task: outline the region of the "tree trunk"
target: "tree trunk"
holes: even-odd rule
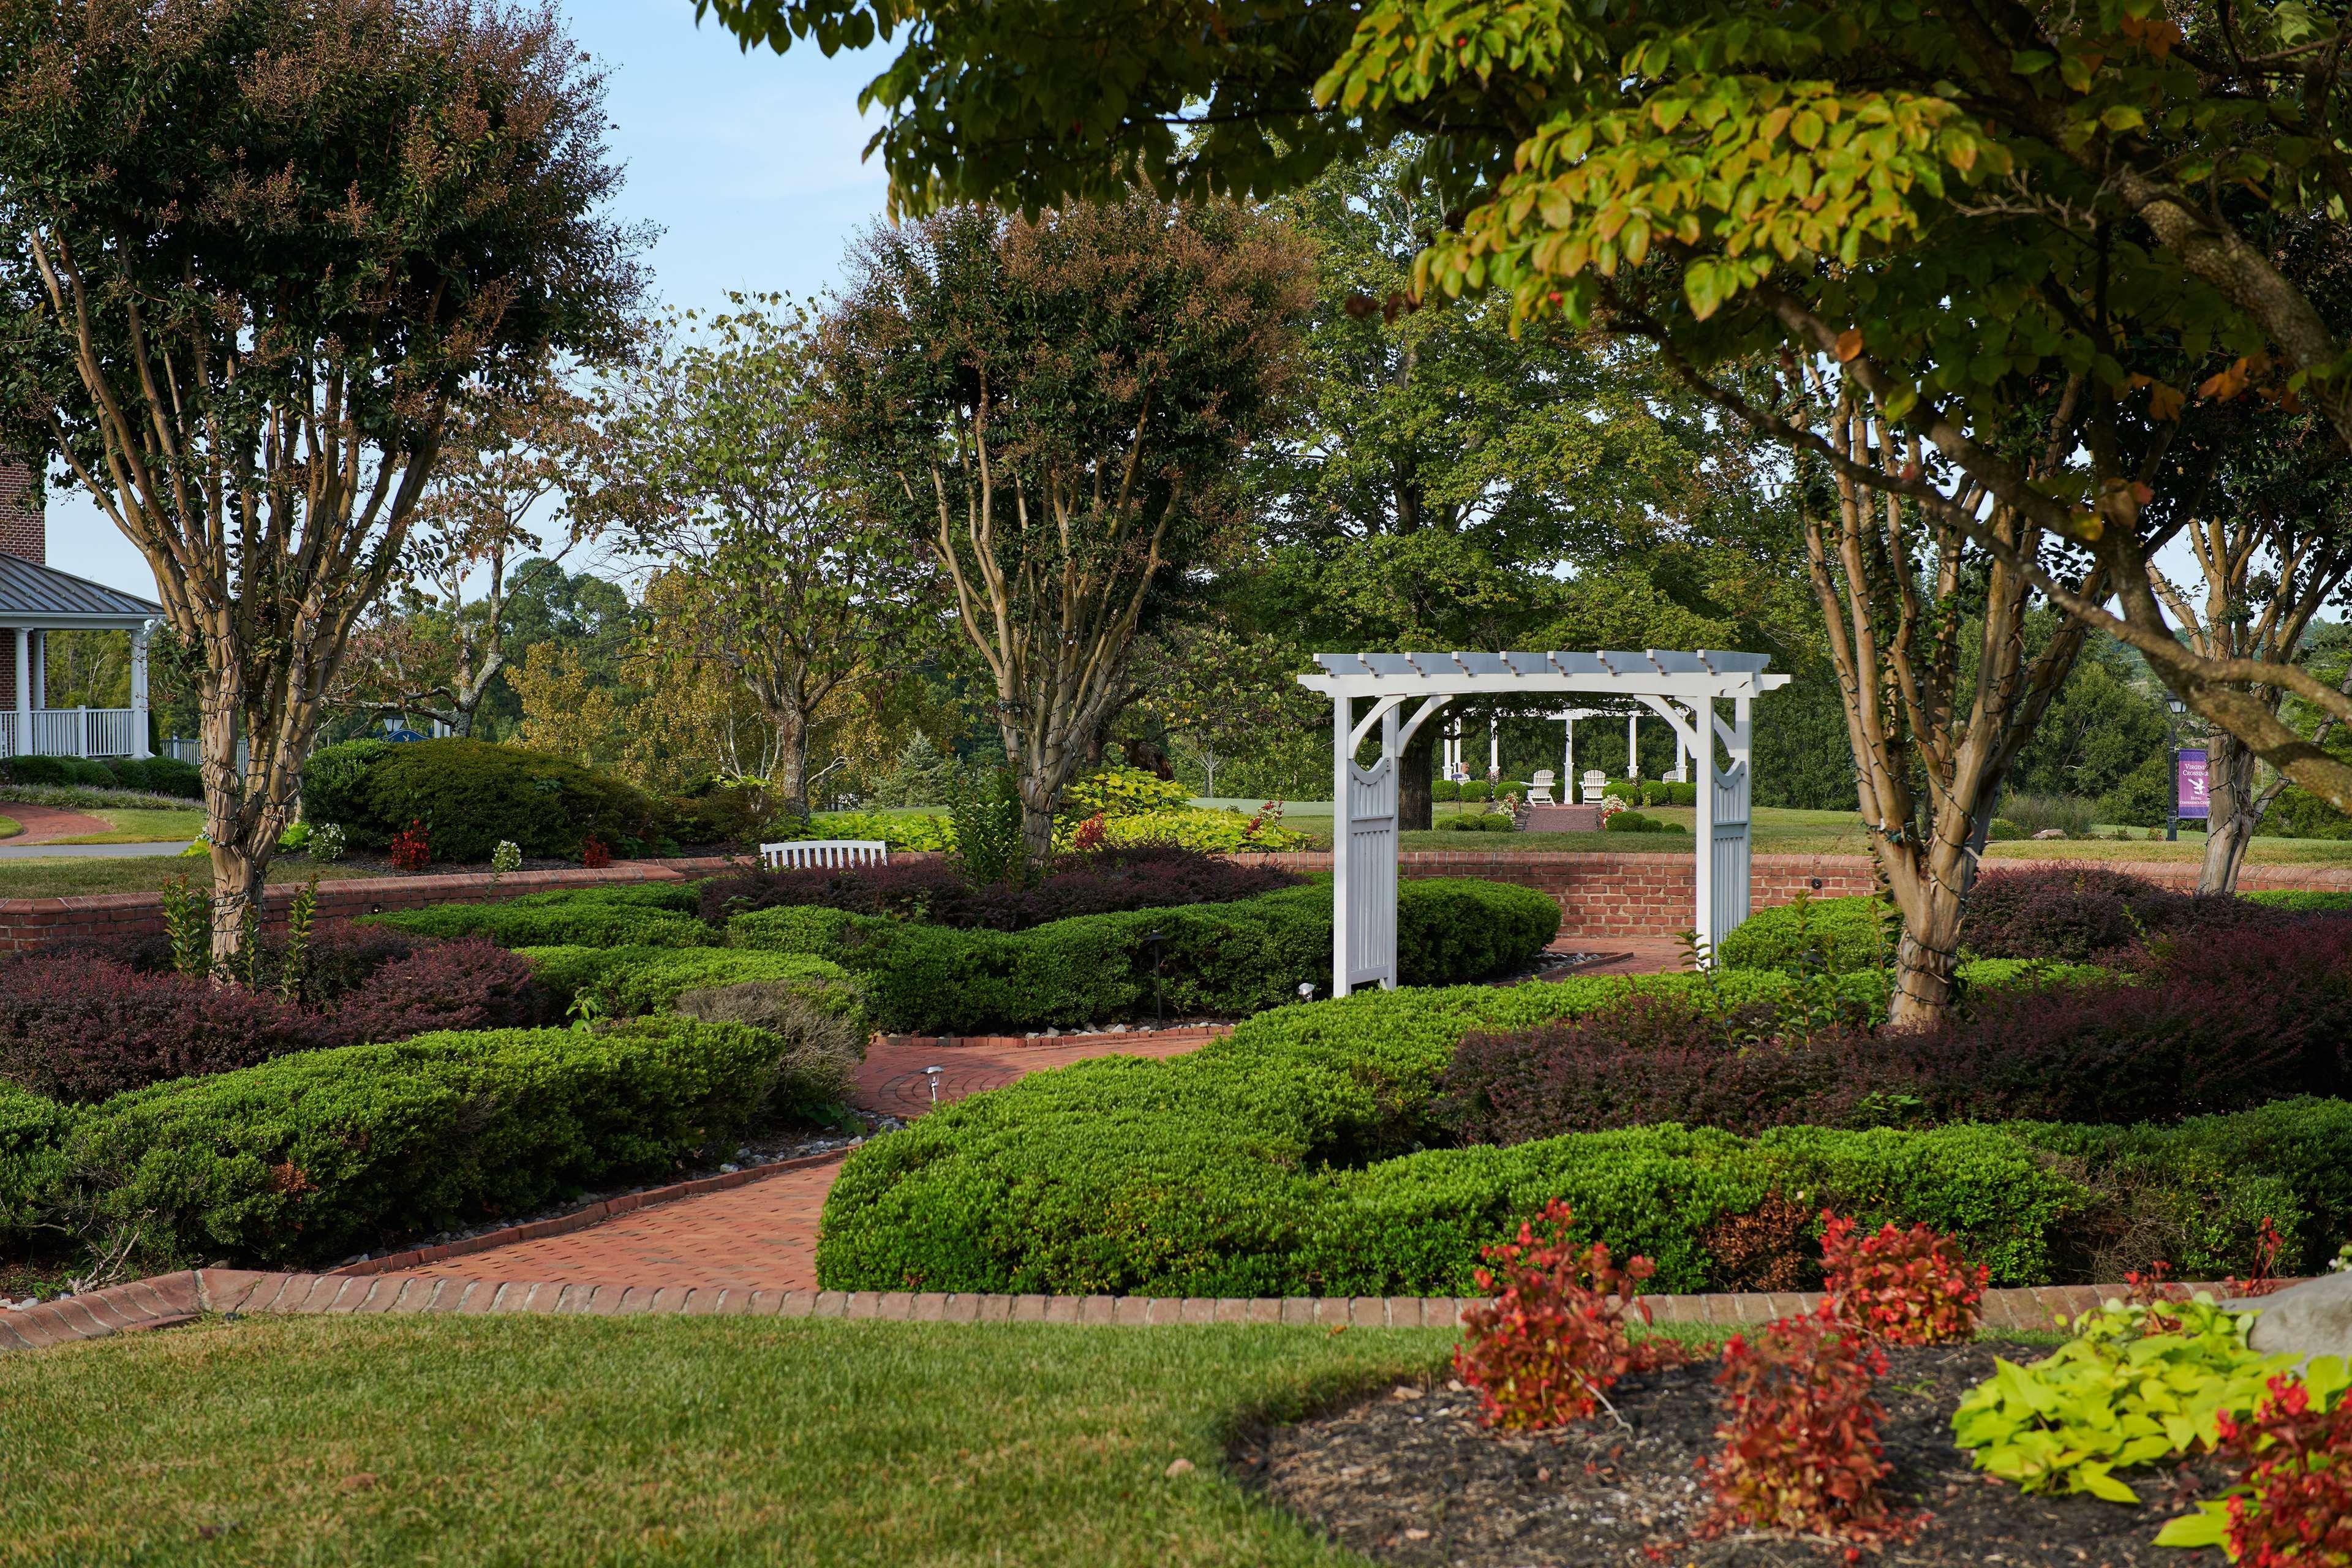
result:
[[[1417,730],[1398,760],[1398,831],[1429,831],[1433,825],[1433,755],[1440,732],[1435,716]]]
[[[1928,874],[1920,877],[1905,857],[1881,857],[1904,926],[1896,946],[1894,987],[1889,1002],[1889,1022],[1896,1027],[1916,1027],[1938,1022],[1949,1008],[1954,995],[1958,944],[1968,892],[1973,883],[1974,859],[1938,844],[1928,856]]]
[[[2200,893],[2232,893],[2250,843],[2262,816],[2254,783],[2254,752],[2235,737],[2223,732],[2213,737],[2208,755],[2209,808],[2207,844],[2197,889]]]
[[[1055,747],[1045,756],[1024,752],[1017,760],[1017,784],[1023,809],[1023,837],[1031,864],[1041,866],[1052,857],[1055,812],[1060,795],[1076,760],[1071,752]]]
[[[284,812],[263,811],[248,818],[244,807],[265,759],[249,753],[245,773],[237,770],[237,748],[243,727],[239,721],[239,690],[220,679],[206,679],[201,716],[202,765],[205,793],[206,832],[213,882],[211,900],[211,961],[215,978],[225,981],[234,974],[250,910],[257,924],[268,866],[284,826]]]
[[[772,791],[788,811],[805,817],[809,812],[807,795],[807,727],[804,714],[788,706],[770,715],[776,727],[775,773]]]

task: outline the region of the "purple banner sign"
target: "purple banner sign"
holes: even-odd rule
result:
[[[2208,769],[2208,752],[2203,748],[2185,749],[2176,751],[2176,815],[2182,819],[2208,819],[2210,816]]]

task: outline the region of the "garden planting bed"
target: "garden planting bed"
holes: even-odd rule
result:
[[[1712,1501],[1701,1468],[1720,1447],[1714,1359],[1701,1358],[1683,1366],[1627,1378],[1610,1392],[1618,1414],[1546,1432],[1500,1433],[1479,1425],[1476,1394],[1445,1376],[1393,1387],[1304,1422],[1247,1432],[1229,1454],[1236,1471],[1275,1502],[1317,1522],[1341,1544],[1381,1561],[1424,1568],[1518,1568],[1533,1563],[1601,1568],[1687,1564],[1699,1568],[1771,1568],[1850,1562],[1846,1544],[1735,1529],[1703,1539]],[[2028,1363],[2046,1353],[2036,1347],[1982,1342],[1887,1351],[1889,1372],[1878,1384],[1885,1456],[1895,1471],[1882,1486],[1900,1512],[1928,1515],[1912,1537],[1864,1558],[1891,1567],[1993,1564],[2014,1568],[2206,1568],[2222,1562],[2222,1554],[2152,1545],[2160,1524],[2227,1484],[2218,1463],[2134,1472],[2140,1505],[2028,1494],[1980,1474],[1952,1441],[1951,1413],[1963,1394],[1993,1373],[1995,1356]]]

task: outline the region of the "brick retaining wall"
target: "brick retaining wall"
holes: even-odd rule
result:
[[[1673,935],[1692,927],[1696,871],[1692,854],[1480,850],[1401,852],[1402,878],[1483,878],[1539,889],[1562,909],[1561,936],[1589,938]],[[35,951],[61,943],[150,935],[163,930],[160,898],[152,893],[0,900],[0,952]],[[489,874],[476,872],[321,881],[318,918],[328,924],[384,910],[451,901],[483,901],[494,896]],[[1785,904],[1801,889],[1822,898],[1870,893],[1874,886],[1871,859],[1862,856],[1756,855],[1751,861],[1752,903],[1758,910]],[[709,875],[740,867],[740,861],[709,857],[618,862],[603,869],[568,868],[512,873],[498,880],[496,898],[563,888],[630,884]],[[2248,866],[2241,872],[2241,889],[2352,891],[2352,867]],[[2132,873],[2172,887],[2193,888],[2199,867],[2187,863],[2130,863]],[[1306,874],[1331,869],[1329,852],[1297,852],[1238,858]],[[269,889],[265,923],[279,930],[295,885],[283,883]],[[2084,861],[2000,860],[1988,865],[2000,869],[2083,866]],[[935,855],[901,851],[893,860],[927,860]]]
[[[459,873],[322,880],[319,885],[318,921],[323,925],[348,921],[362,915],[454,901],[482,901],[562,889],[679,880],[728,869],[732,863],[721,858],[621,861],[598,870],[574,868],[511,873],[493,880],[488,873]],[[128,941],[162,932],[164,928],[159,894],[134,893],[55,898],[0,900],[0,952],[37,951],[59,944],[94,941]],[[279,931],[299,883],[280,883],[268,889],[264,925]],[[192,860],[192,879],[201,882],[204,866]]]

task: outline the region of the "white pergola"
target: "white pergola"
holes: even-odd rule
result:
[[[1709,952],[1748,914],[1752,705],[1755,697],[1786,684],[1790,676],[1766,674],[1768,654],[1651,649],[1646,651],[1317,654],[1323,673],[1296,678],[1334,701],[1334,996],[1362,985],[1395,986],[1398,760],[1420,725],[1457,697],[1484,697],[1520,702],[1555,693],[1580,693],[1636,701],[1666,720],[1702,770],[1697,799],[1696,931]],[[1357,751],[1377,728],[1381,754],[1369,770],[1356,765]],[[1727,723],[1716,706],[1727,700],[1733,709]],[[1729,764],[1715,765],[1718,740]],[[1357,700],[1370,699],[1370,710],[1358,717]]]

